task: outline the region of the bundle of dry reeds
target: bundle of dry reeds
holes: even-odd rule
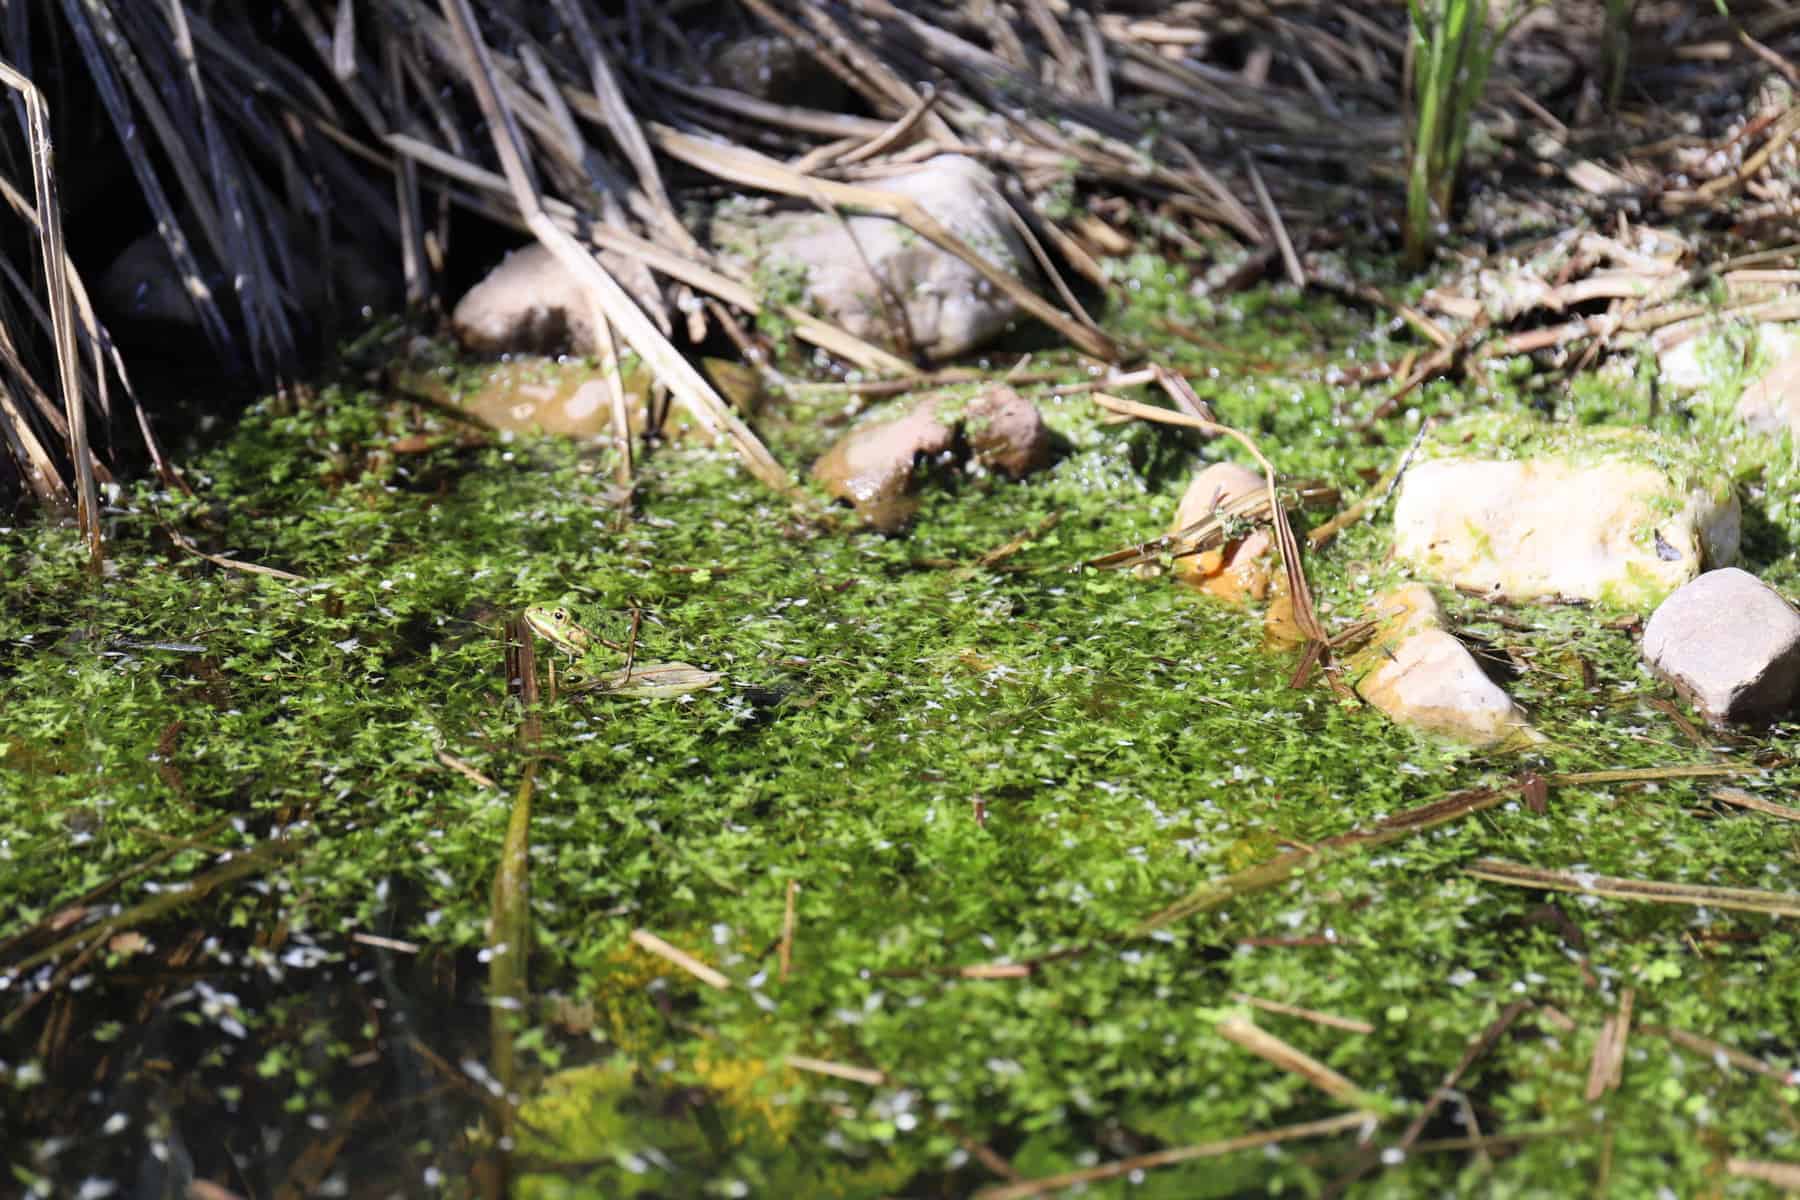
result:
[[[680,198],[694,190],[749,189],[894,216],[973,264],[1081,351],[1105,360],[1124,353],[1080,309],[1054,270],[1055,302],[991,267],[917,206],[881,190],[882,172],[944,152],[976,157],[998,170],[1046,265],[1111,287],[1101,259],[1139,248],[1241,264],[1225,287],[1277,270],[1302,286],[1325,273],[1302,258],[1358,229],[1389,237],[1397,227],[1404,176],[1408,11],[1396,3],[1222,0],[1089,4],[1060,0],[741,0],[741,4],[483,0],[287,0],[265,7],[183,1],[66,0],[54,7],[0,0],[0,38],[28,137],[6,142],[7,201],[52,270],[9,270],[0,292],[0,433],[31,492],[51,506],[78,504],[99,548],[83,403],[106,412],[129,377],[66,259],[45,146],[55,118],[27,82],[42,61],[65,85],[91,89],[212,343],[271,377],[297,362],[299,265],[353,234],[391,249],[413,306],[427,303],[446,260],[451,206],[530,232],[583,280],[606,335],[637,351],[702,425],[731,440],[759,479],[786,488],[789,477],[672,343],[670,306],[636,303],[594,256],[616,250],[668,290],[706,298],[715,317],[754,311],[769,300],[704,248],[681,220]],[[1605,109],[1599,34],[1607,6],[1596,2],[1541,5],[1516,23],[1495,61],[1481,115],[1488,175],[1595,196],[1584,169],[1675,131],[1699,144],[1719,130],[1663,107],[1661,96],[1745,94],[1756,75],[1787,74],[1800,31],[1787,7],[1641,3],[1619,111]],[[755,34],[794,46],[843,96],[826,109],[727,88],[715,66],[721,47]],[[1750,189],[1797,124],[1785,118],[1752,132],[1716,173],[1715,200]],[[806,313],[793,313],[797,335],[874,374],[905,374],[912,366]],[[1615,208],[1672,193],[1661,176],[1608,194]],[[226,264],[229,295],[208,286],[209,264]]]

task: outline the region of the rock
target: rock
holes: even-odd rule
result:
[[[905,355],[910,346],[928,359],[941,360],[968,351],[1001,332],[1020,314],[1016,304],[968,265],[891,218],[869,215],[828,216],[817,212],[755,213],[742,207],[715,212],[709,238],[727,261],[765,281],[790,281],[796,295],[790,298],[857,336]],[[963,156],[941,155],[908,172],[868,184],[913,198],[952,232],[1001,269],[1034,283],[1038,272],[1012,226],[1008,206],[989,170]]]
[[[847,91],[844,84],[789,39],[768,34],[740,38],[724,46],[712,60],[710,72],[715,84],[776,104],[797,105],[836,112]]]
[[[465,347],[476,354],[497,355],[510,353],[595,355],[599,353],[590,306],[584,289],[545,246],[534,243],[511,252],[459,300],[452,313],[452,332]],[[646,277],[637,264],[610,252],[601,252],[600,261],[648,312],[658,310],[641,291]]]
[[[962,447],[986,468],[1017,478],[1047,465],[1051,457],[1050,436],[1035,406],[1008,387],[995,384],[965,403],[945,397],[929,397],[897,413],[881,413],[856,425],[815,462],[811,475],[835,498],[849,502],[870,525],[884,532],[895,532],[910,520],[918,505],[910,495],[914,463],[922,456],[949,462]]]
[[[1349,659],[1347,666],[1358,696],[1395,722],[1478,747],[1512,749],[1543,741],[1511,699],[1484,673],[1472,655],[1449,630],[1446,616],[1426,586],[1410,583],[1377,597],[1370,607],[1378,628],[1371,642]]]
[[[1274,545],[1267,528],[1260,526],[1198,554],[1175,558],[1176,576],[1207,593],[1235,604],[1267,600],[1273,583]],[[1266,495],[1264,476],[1236,464],[1216,463],[1199,472],[1190,483],[1179,504],[1169,532],[1176,533],[1215,514],[1231,512]]]
[[[1645,627],[1641,652],[1654,671],[1675,687],[1714,724],[1770,719],[1791,707],[1800,689],[1800,615],[1775,591],[1746,571],[1730,568],[1705,573],[1673,593],[1656,610]]]
[[[1681,392],[1704,392],[1715,380],[1738,376],[1747,358],[1759,358],[1772,365],[1800,351],[1800,323],[1761,322],[1744,331],[1735,322],[1706,330],[1658,350],[1658,373],[1662,386]]]
[[[1753,432],[1775,436],[1788,429],[1800,437],[1800,348],[1796,348],[1743,390],[1735,410],[1736,416]]]
[[[610,437],[612,429],[610,395],[602,371],[590,362],[519,356],[477,369],[462,365],[436,369],[399,369],[392,379],[397,390],[420,394],[442,405],[461,410],[490,428],[507,431],[551,434],[586,439]],[[648,398],[651,390],[649,374],[635,363],[622,376],[629,425],[634,434],[644,430],[649,419]],[[677,436],[694,429],[679,409],[669,413],[658,433]]]
[[[986,467],[1016,479],[1048,465],[1052,456],[1051,437],[1036,406],[1008,386],[994,385],[983,391],[962,410],[962,430],[972,457]]]
[[[1633,430],[1606,430],[1528,440],[1515,458],[1499,446],[1480,447],[1471,456],[1449,437],[1434,451],[1444,456],[1414,464],[1404,477],[1395,508],[1395,554],[1435,581],[1513,600],[1553,597],[1603,601],[1644,612],[1705,568],[1736,561],[1740,512],[1728,476],[1652,435]]]
[[[948,455],[954,443],[954,429],[939,420],[935,400],[918,403],[897,416],[885,413],[856,425],[813,464],[811,475],[835,498],[849,502],[868,524],[883,532],[894,532],[903,527],[916,511],[917,503],[910,495],[913,466],[918,456]]]

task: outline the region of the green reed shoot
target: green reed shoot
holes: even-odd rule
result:
[[[1415,267],[1423,264],[1434,243],[1437,228],[1448,218],[1458,172],[1465,149],[1473,112],[1482,94],[1501,32],[1489,30],[1487,0],[1409,0],[1412,30],[1411,55],[1412,119],[1410,133],[1407,208],[1404,232],[1407,262]]]
[[[1606,0],[1605,20],[1602,43],[1602,77],[1608,110],[1616,110],[1622,93],[1626,72],[1628,68],[1632,28],[1638,0]]]

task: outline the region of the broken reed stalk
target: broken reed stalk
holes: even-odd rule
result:
[[[528,228],[585,289],[599,319],[609,320],[708,434],[729,439],[751,474],[781,495],[796,495],[792,478],[680,352],[660,332],[599,261],[547,214],[526,154],[523,135],[512,110],[495,81],[493,69],[468,0],[440,0],[456,39],[470,84],[480,104],[515,203]]]
[[[788,1066],[796,1070],[823,1075],[871,1086],[884,1086],[888,1080],[886,1073],[877,1069],[859,1067],[803,1055],[789,1055],[785,1060]]]
[[[1661,1037],[1707,1061],[1723,1072],[1728,1065],[1762,1076],[1778,1080],[1790,1086],[1800,1084],[1800,1071],[1776,1066],[1724,1044],[1677,1027],[1644,1024],[1637,1028],[1645,1036]]]
[[[488,937],[488,1004],[490,1008],[490,1056],[493,1073],[502,1088],[501,1131],[503,1139],[510,1136],[513,1117],[511,1099],[518,1081],[514,1035],[528,998],[528,963],[532,931],[529,901],[529,838],[536,763],[535,756],[541,732],[537,709],[534,638],[524,619],[515,616],[504,624],[503,657],[509,691],[525,708],[516,739],[525,765],[515,796],[491,889]]]
[[[630,940],[641,948],[678,967],[708,986],[718,990],[728,990],[731,986],[731,981],[727,976],[647,930],[639,928],[631,933]]]
[[[1365,1092],[1346,1077],[1289,1043],[1241,1016],[1232,1015],[1219,1022],[1215,1030],[1226,1039],[1289,1073],[1296,1075],[1333,1098],[1347,1104],[1358,1104]]]
[[[1738,788],[1720,787],[1712,791],[1709,796],[1716,801],[1788,821],[1800,821],[1800,808],[1778,804]]]
[[[1552,870],[1485,857],[1464,868],[1466,874],[1486,881],[1527,888],[1553,890],[1626,901],[1701,906],[1800,918],[1800,893],[1767,891],[1630,879],[1580,872]]]
[[[1228,426],[1185,412],[1175,412],[1095,391],[1093,401],[1102,408],[1136,418],[1198,429],[1204,432],[1231,437],[1246,448],[1263,470],[1271,522],[1282,559],[1297,626],[1310,642],[1324,644],[1329,640],[1317,617],[1302,565],[1299,546],[1279,500],[1276,469],[1248,436]],[[1174,399],[1187,384],[1176,375],[1162,367],[1152,368],[1156,380]]]
[[[1593,1050],[1584,1098],[1590,1104],[1609,1091],[1615,1090],[1622,1081],[1622,1072],[1630,1030],[1630,1021],[1635,999],[1635,989],[1627,987],[1622,990],[1616,1011],[1605,1018]]]
[[[1231,997],[1234,1001],[1275,1014],[1289,1016],[1327,1027],[1360,1034],[1370,1034],[1374,1032],[1374,1026],[1367,1022],[1281,1002],[1264,999],[1243,992],[1232,992]]]
[[[1072,1187],[1124,1177],[1137,1172],[1294,1141],[1328,1136],[1364,1127],[1375,1121],[1368,1113],[1354,1112],[1320,1120],[1295,1124],[1200,1144],[1162,1150],[1084,1169],[987,1188],[975,1193],[976,1200],[1023,1200]]]
[[[89,546],[91,572],[100,573],[104,558],[96,479],[86,423],[86,412],[79,374],[71,287],[67,272],[66,245],[62,229],[47,102],[36,84],[5,62],[0,62],[0,83],[19,94],[23,100],[38,219],[38,251],[42,256],[53,341],[67,433],[67,447],[76,482],[76,518]]]

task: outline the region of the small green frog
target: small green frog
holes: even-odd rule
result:
[[[636,663],[629,654],[626,668],[590,677],[571,675],[565,682],[569,693],[591,692],[645,698],[673,698],[709,688],[721,682],[723,676],[682,662]],[[524,609],[523,620],[533,632],[578,661],[596,644],[624,652],[625,648],[593,634],[574,619],[567,609],[559,606],[531,606]]]
[[[577,660],[583,657],[597,640],[587,629],[577,622],[565,607],[531,606],[524,609],[523,618],[531,630]]]

